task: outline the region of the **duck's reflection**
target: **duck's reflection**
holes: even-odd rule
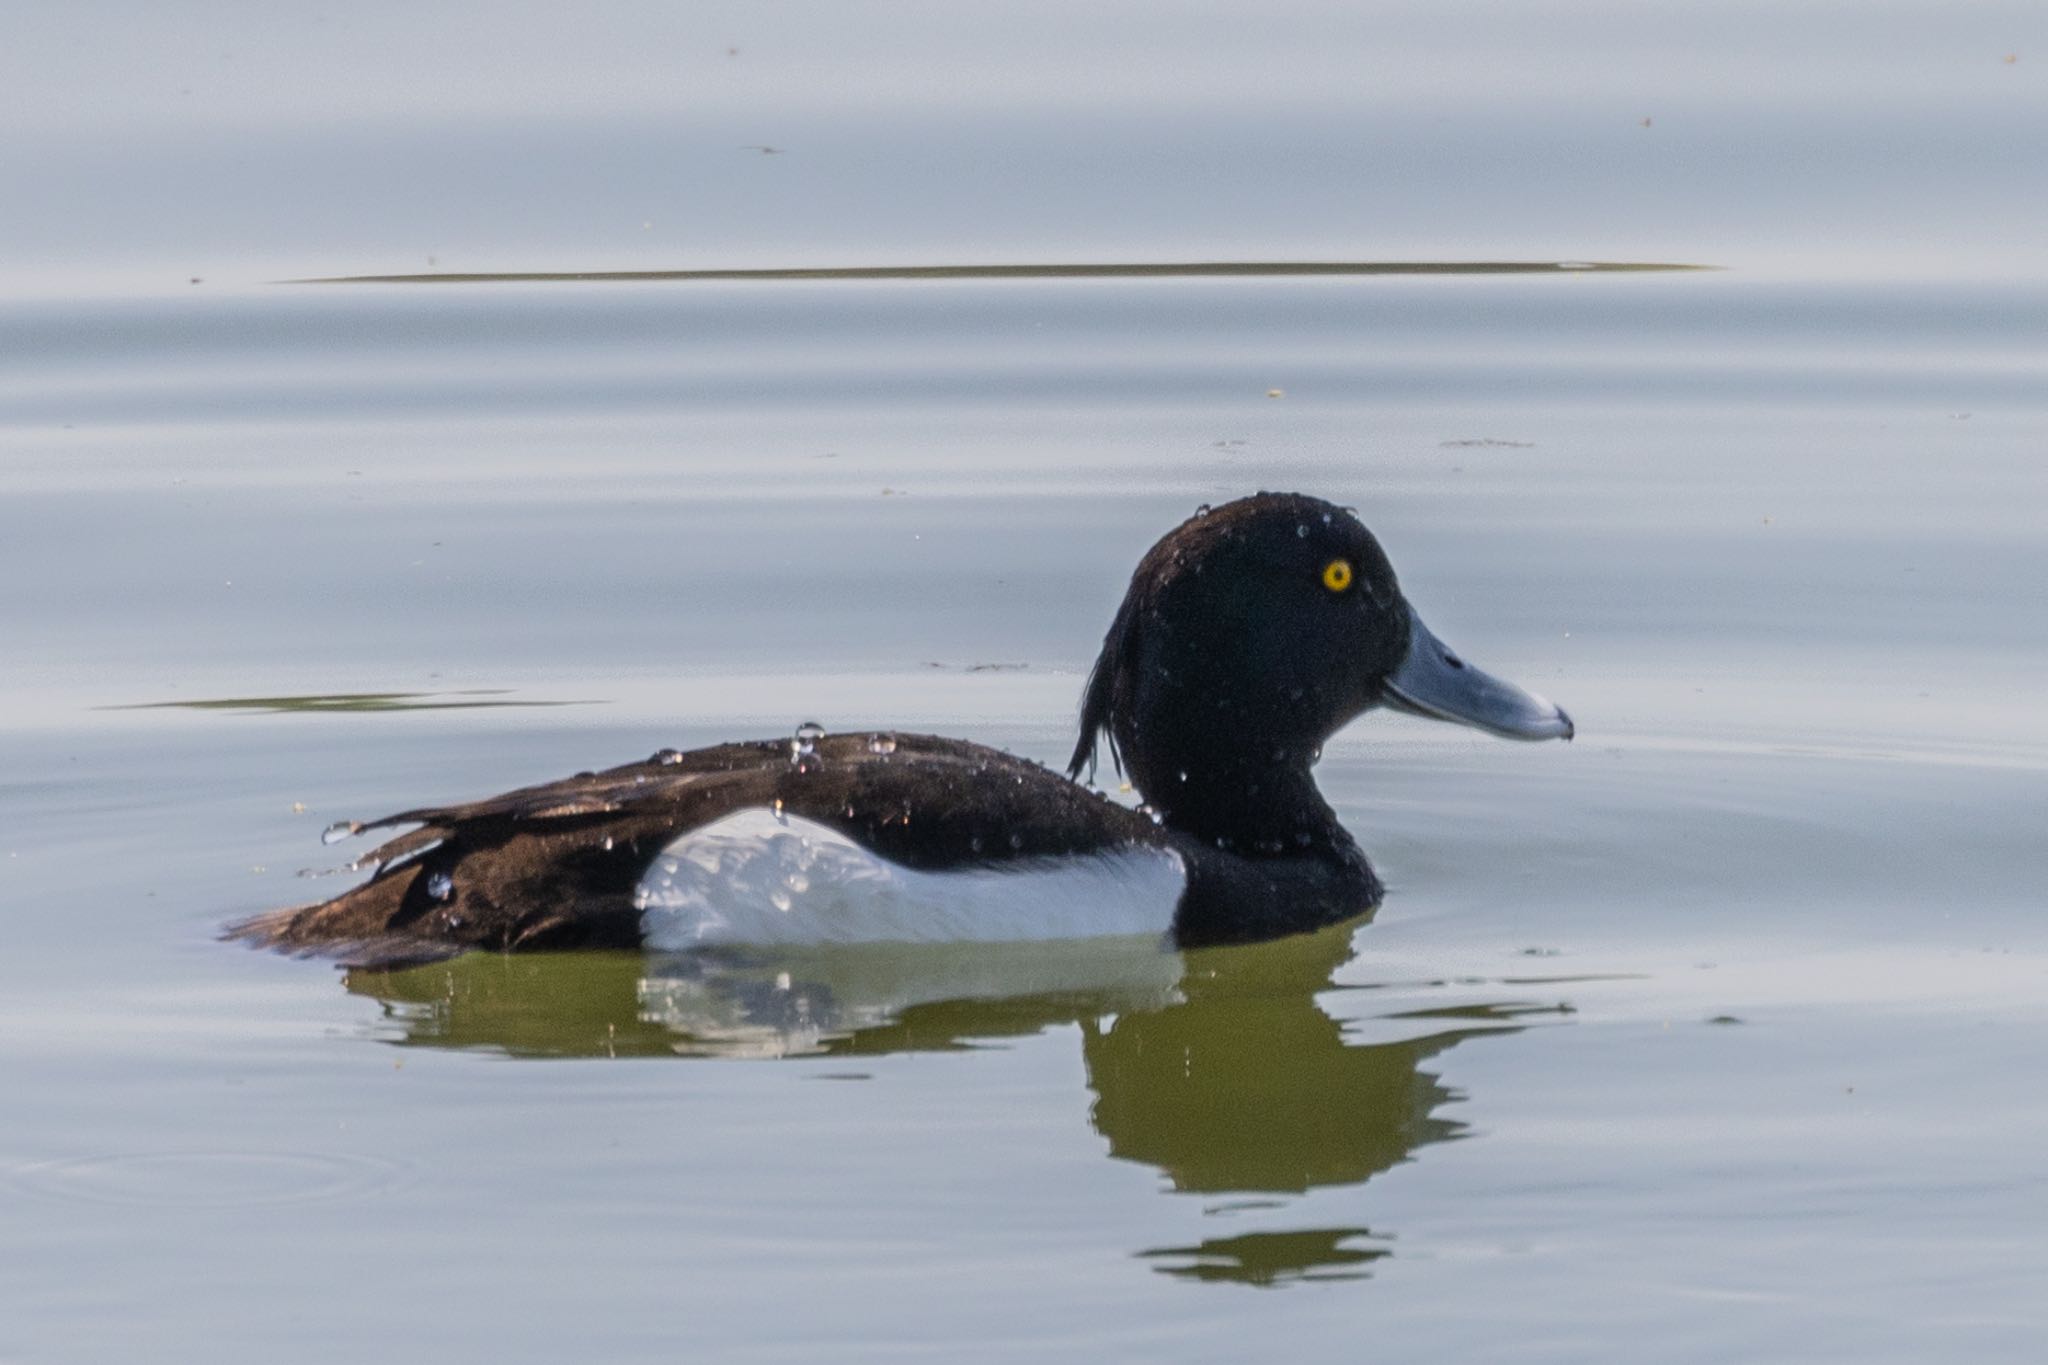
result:
[[[666,958],[591,954],[519,957],[476,955],[410,971],[350,971],[348,989],[382,1001],[400,1044],[542,1056],[855,1056],[959,1048],[1072,1024],[1080,1030],[1095,1124],[1113,1156],[1157,1168],[1176,1191],[1289,1195],[1366,1181],[1428,1144],[1458,1137],[1464,1125],[1437,1112],[1455,1096],[1424,1063],[1468,1037],[1516,1032],[1517,1004],[1462,1006],[1453,1027],[1431,1029],[1427,1013],[1397,1014],[1413,1036],[1365,1044],[1321,1005],[1335,969],[1350,957],[1351,928],[1256,946],[1173,954],[1149,940],[988,947],[878,947]],[[1355,1276],[1387,1250],[1363,1227],[1253,1232],[1140,1252],[1167,1274],[1258,1283]]]
[[[1178,1190],[1207,1193],[1242,1191],[1302,1193],[1314,1187],[1358,1183],[1401,1162],[1416,1147],[1456,1136],[1462,1125],[1434,1113],[1452,1095],[1421,1062],[1476,1032],[1498,1031],[1499,1025],[1435,1032],[1403,1041],[1364,1045],[1346,1042],[1343,1026],[1321,1007],[1316,997],[1348,954],[1348,937],[1317,936],[1288,940],[1241,958],[1233,949],[1190,954],[1178,1000],[1155,1010],[1125,1013],[1106,1023],[1080,1021],[1088,1073],[1096,1098],[1092,1119],[1116,1156],[1158,1167]]]

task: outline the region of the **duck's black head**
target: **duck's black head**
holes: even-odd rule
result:
[[[1077,776],[1092,761],[1098,737],[1106,735],[1119,766],[1168,822],[1199,836],[1277,843],[1300,840],[1305,801],[1327,817],[1307,775],[1325,739],[1362,712],[1378,704],[1470,724],[1515,738],[1571,737],[1570,719],[1550,703],[1468,666],[1425,629],[1399,589],[1394,570],[1373,535],[1346,509],[1303,495],[1263,493],[1198,513],[1159,541],[1140,562],[1083,695],[1080,738],[1069,770]]]

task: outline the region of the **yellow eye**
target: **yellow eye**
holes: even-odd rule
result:
[[[1347,559],[1337,558],[1330,561],[1324,568],[1322,574],[1322,581],[1325,587],[1332,592],[1343,592],[1351,586],[1354,574],[1352,565]]]

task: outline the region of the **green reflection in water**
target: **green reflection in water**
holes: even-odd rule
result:
[[[1716,270],[1715,266],[1689,263],[1588,261],[1495,261],[1476,261],[1041,263],[715,269],[416,273],[309,278],[281,281],[287,284],[447,284],[573,282],[716,282],[948,280],[1254,277],[1306,277],[1671,272]]]
[[[1357,1046],[1346,1041],[1343,1027],[1321,1008],[1314,994],[1348,953],[1348,940],[1319,934],[1269,945],[1246,964],[1233,960],[1233,949],[1191,954],[1181,1000],[1158,1010],[1123,1014],[1105,1026],[1082,1020],[1084,1058],[1096,1101],[1091,1119],[1116,1157],[1157,1167],[1178,1191],[1303,1193],[1315,1187],[1358,1183],[1403,1161],[1415,1147],[1456,1138],[1463,1126],[1434,1112],[1454,1095],[1420,1064],[1461,1040],[1501,1026],[1483,1016],[1462,1027],[1401,1042]]]
[[[1423,1032],[1394,1042],[1362,1043],[1322,1006],[1335,969],[1350,958],[1354,924],[1263,945],[1174,953],[1140,939],[1040,945],[885,945],[769,952],[718,951],[669,957],[628,954],[482,955],[399,971],[354,969],[344,977],[348,990],[383,1002],[385,1035],[401,1046],[486,1050],[519,1057],[851,1057],[972,1048],[1065,1026],[1078,1030],[1093,1103],[1089,1119],[1114,1158],[1154,1168],[1174,1194],[1296,1196],[1320,1188],[1359,1185],[1431,1144],[1463,1137],[1466,1125],[1439,1112],[1458,1097],[1425,1063],[1466,1039],[1519,1032],[1523,1016],[1558,1008],[1513,1000],[1433,1011],[1393,1010],[1365,1023],[1403,1021]],[[1168,1276],[1266,1285],[1363,1275],[1387,1240],[1360,1227],[1263,1230],[1134,1253]],[[1216,1213],[1286,1207],[1284,1200],[1239,1202]]]
[[[380,692],[183,700],[131,704],[98,708],[108,710],[181,709],[275,714],[284,713],[351,713],[457,709],[565,706],[595,704],[590,700],[511,699],[508,689],[473,689],[447,692]]]
[[[1223,1280],[1268,1287],[1295,1281],[1364,1279],[1366,1265],[1392,1253],[1384,1246],[1350,1247],[1342,1243],[1375,1235],[1367,1228],[1337,1228],[1255,1233],[1207,1239],[1196,1246],[1154,1249],[1137,1253],[1141,1258],[1175,1262],[1158,1266],[1163,1273],[1192,1280]]]

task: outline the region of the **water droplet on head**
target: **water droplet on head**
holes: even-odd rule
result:
[[[611,851],[614,847],[615,842],[613,836],[606,836],[602,842],[602,849],[605,851]]]
[[[1309,527],[1305,524],[1298,524],[1296,532],[1298,538],[1306,539],[1309,534]]]
[[[897,742],[893,736],[882,734],[877,734],[870,737],[867,745],[869,752],[880,755],[892,754],[896,750]]]
[[[452,894],[454,888],[452,878],[446,871],[436,871],[429,876],[426,883],[427,894],[436,901],[446,901]]]
[[[1008,836],[1007,842],[1012,851],[1018,851],[1022,849],[1024,841],[1021,834],[1013,833]]]
[[[978,835],[974,835],[970,837],[969,843],[970,851],[975,854],[979,854],[983,851],[984,845],[983,839]]]
[[[323,845],[332,845],[361,832],[362,827],[360,823],[352,820],[344,820],[331,825],[322,832],[321,838]]]

